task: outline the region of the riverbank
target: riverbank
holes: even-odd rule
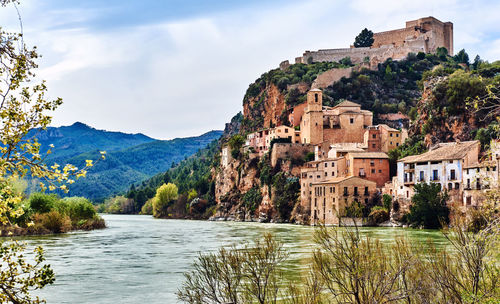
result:
[[[67,222],[54,222],[50,223],[38,222],[26,227],[21,227],[17,225],[1,226],[0,229],[0,237],[27,236],[31,236],[55,234],[62,234],[73,231],[88,231],[106,228],[106,221],[101,217],[97,216],[97,217],[85,220],[81,220],[75,223]]]

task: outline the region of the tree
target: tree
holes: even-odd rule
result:
[[[177,199],[178,195],[178,189],[176,185],[171,183],[167,183],[169,184],[164,184],[157,189],[156,194],[152,201],[153,211],[153,217],[162,217],[167,215],[167,209],[173,200]]]
[[[434,229],[439,228],[443,225],[440,223],[449,223],[449,215],[450,211],[446,204],[448,197],[447,193],[441,191],[441,185],[438,183],[433,183],[429,184],[425,183],[421,183],[414,186],[415,193],[412,198],[412,204],[410,207],[410,212],[408,216],[409,223],[413,226],[422,226],[425,228],[429,228]]]
[[[385,208],[389,213],[392,208],[392,199],[391,195],[385,194],[383,194],[382,199],[384,208]]]
[[[469,57],[467,53],[466,54],[465,49],[463,49],[459,51],[453,58],[455,62],[460,63],[466,64],[468,67],[469,63]]]
[[[359,35],[355,37],[354,46],[354,47],[358,48],[359,47],[368,47],[372,46],[374,42],[373,33],[372,31],[366,28],[362,30]]]
[[[447,49],[443,47],[440,47],[436,49],[436,54],[439,58],[440,60],[445,61],[446,61],[448,55],[448,51]]]
[[[33,299],[30,296],[30,289],[40,289],[49,284],[52,284],[55,280],[54,273],[49,264],[43,264],[44,260],[43,249],[38,246],[34,251],[34,262],[30,263],[24,258],[25,245],[15,242],[8,244],[0,243],[0,303],[43,303],[45,302],[37,297]]]
[[[36,61],[39,56],[35,48],[28,48],[24,43],[22,33],[10,33],[0,29],[0,140],[2,144],[0,148],[0,225],[6,225],[11,224],[10,219],[20,217],[24,211],[20,203],[23,197],[13,186],[12,179],[21,178],[29,174],[34,179],[40,179],[40,189],[59,190],[67,191],[69,185],[73,183],[75,178],[84,177],[87,169],[93,165],[92,160],[87,160],[87,166],[79,170],[74,166],[69,164],[62,167],[56,163],[51,166],[44,163],[45,156],[40,154],[40,145],[34,136],[28,137],[29,132],[36,129],[44,129],[51,123],[51,117],[46,113],[56,109],[62,102],[61,98],[50,100],[46,98],[47,88],[44,81],[38,82],[34,77],[34,71],[37,67]],[[54,275],[49,265],[44,265],[43,250],[38,247],[35,252],[35,260],[34,264],[27,263],[24,258],[25,245],[15,242],[8,244],[0,240],[0,257],[2,261],[0,272],[0,302],[25,303],[41,303],[41,299],[31,299],[29,292],[33,289],[40,289],[54,281]],[[15,5],[19,1],[9,0],[0,0],[0,7],[4,7],[11,3]]]
[[[239,155],[240,150],[243,145],[245,142],[245,140],[243,136],[239,134],[235,134],[237,135],[234,135],[229,139],[228,144],[231,150],[231,154],[233,158],[237,158]]]
[[[281,288],[280,284],[283,278],[281,266],[286,261],[288,254],[281,243],[269,234],[265,234],[263,238],[257,240],[251,245],[247,244],[241,249],[231,247],[227,249],[222,248],[216,253],[200,254],[193,266],[193,271],[185,274],[185,281],[177,293],[178,300],[188,303],[231,303],[235,304],[244,303],[258,303],[262,304],[277,303]]]

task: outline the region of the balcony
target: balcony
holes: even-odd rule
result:
[[[359,177],[365,178],[366,177],[366,173],[359,173]]]
[[[349,193],[348,192],[344,192],[343,195],[344,196],[349,196]]]

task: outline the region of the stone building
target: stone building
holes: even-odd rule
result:
[[[301,202],[302,206],[306,208],[310,208],[311,202],[311,188],[312,183],[316,183],[325,181],[332,178],[339,177],[345,177],[347,173],[346,168],[346,162],[344,157],[340,157],[338,158],[331,158],[308,162],[304,166],[301,170],[300,176],[301,194]]]
[[[378,188],[382,188],[386,182],[390,181],[389,159],[386,153],[380,152],[349,152],[346,156],[346,160],[347,176],[357,176],[364,179],[375,182]]]
[[[380,125],[369,126],[364,134],[364,143],[368,151],[381,151],[387,153],[391,150],[396,148],[403,144],[406,139],[408,135],[406,130],[398,130],[390,127],[384,124],[378,124]]]
[[[368,61],[373,66],[390,58],[397,60],[405,58],[411,52],[416,53],[420,52],[431,53],[435,52],[439,47],[443,47],[447,49],[449,54],[453,55],[453,24],[450,22],[442,22],[433,17],[425,17],[415,20],[407,21],[404,28],[384,32],[374,33],[374,44],[370,47],[351,48],[331,49],[327,49],[315,51],[305,51],[302,56],[295,59],[295,63],[305,63],[331,61],[338,61],[346,57],[350,57],[351,61],[356,64]]]
[[[315,182],[311,183],[311,212],[310,216],[312,225],[322,223],[328,225],[339,225],[341,217],[345,215],[345,208],[355,201],[363,203],[368,203],[370,198],[377,191],[375,182],[368,181],[357,176],[337,177],[321,182]]]

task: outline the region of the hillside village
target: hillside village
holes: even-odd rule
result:
[[[374,42],[372,47],[324,50],[313,52],[307,51],[300,57],[296,58],[296,63],[310,64],[314,62],[338,61],[348,56],[356,66],[349,69],[333,69],[319,75],[306,93],[306,101],[295,106],[284,122],[274,125],[277,120],[269,119],[266,127],[245,134],[245,143],[236,151],[229,145],[222,146],[220,168],[216,173],[215,200],[220,207],[214,218],[254,220],[251,214],[234,210],[235,190],[243,194],[258,188],[264,198],[255,213],[262,219],[272,210],[272,188],[264,186],[262,175],[256,168],[267,158],[274,172],[287,172],[288,181],[295,179],[300,185],[300,204],[296,206],[290,216],[297,222],[313,224],[321,223],[338,225],[350,206],[357,203],[368,205],[387,193],[392,199],[391,221],[398,220],[409,208],[414,191],[414,185],[421,182],[438,183],[449,192],[449,205],[464,211],[481,205],[483,190],[498,186],[500,159],[500,144],[497,140],[491,143],[491,153],[482,153],[479,141],[458,141],[434,144],[423,154],[409,156],[399,159],[392,171],[388,153],[404,144],[408,137],[408,116],[398,113],[379,114],[377,121],[387,122],[374,124],[374,113],[349,100],[342,100],[333,106],[324,106],[322,89],[349,75],[353,70],[364,68],[373,69],[389,58],[396,60],[405,58],[410,53],[434,53],[439,48],[445,48],[449,54],[453,54],[453,24],[449,22],[444,23],[432,17],[428,17],[406,22],[406,28],[374,34]],[[290,64],[286,61],[280,64],[280,69],[287,69]],[[268,108],[265,115],[277,110]],[[245,159],[241,160],[240,154],[245,154]]]

